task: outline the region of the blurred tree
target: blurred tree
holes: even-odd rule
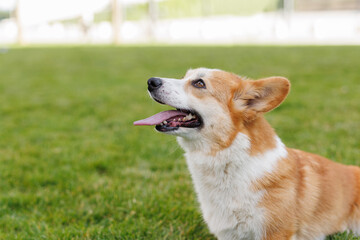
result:
[[[10,18],[10,12],[6,11],[0,11],[0,21],[4,19]]]
[[[161,1],[157,3],[157,18],[160,19],[183,18],[192,17],[199,17],[219,15],[251,15],[256,13],[279,10],[283,3],[283,0],[254,0],[250,1],[246,0],[167,0],[165,1]],[[149,2],[141,4],[127,5],[127,20],[135,20],[144,19],[148,14]]]

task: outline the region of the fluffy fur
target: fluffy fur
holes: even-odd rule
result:
[[[360,233],[360,171],[358,167],[341,165],[319,156],[294,149],[286,148],[265,119],[262,114],[277,107],[286,97],[290,89],[290,82],[282,77],[272,77],[255,81],[245,79],[239,76],[216,69],[202,68],[188,71],[182,80],[162,78],[163,84],[159,89],[150,93],[152,97],[176,108],[195,110],[203,119],[203,126],[199,128],[183,128],[167,133],[178,136],[178,141],[184,150],[204,218],[211,232],[221,239],[305,239],[323,239],[327,235],[346,230],[351,230],[356,233]],[[200,89],[192,86],[191,82],[201,78],[207,87]]]

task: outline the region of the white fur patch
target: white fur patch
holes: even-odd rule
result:
[[[203,214],[203,216],[209,227],[211,232],[215,234],[219,239],[262,239],[264,232],[264,209],[258,206],[258,204],[264,194],[263,190],[256,192],[250,188],[254,182],[273,170],[279,160],[287,156],[286,148],[278,137],[276,137],[277,144],[275,148],[259,155],[253,156],[249,156],[250,144],[250,140],[245,134],[239,133],[230,147],[219,152],[214,157],[198,151],[192,151],[189,147],[188,142],[181,138],[178,138],[180,145],[184,148],[188,166],[191,173]]]
[[[186,82],[178,79],[165,78],[161,78],[163,84],[156,94],[158,99],[167,104],[176,108],[184,109],[188,109],[189,108],[188,103],[188,96],[185,92],[184,86]]]

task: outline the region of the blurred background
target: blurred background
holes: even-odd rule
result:
[[[280,44],[284,43],[297,44],[360,44],[360,0],[202,0],[53,0],[0,0],[0,44],[16,44],[83,43],[104,44],[141,43],[261,43]]]

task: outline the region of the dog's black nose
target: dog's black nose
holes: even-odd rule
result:
[[[148,90],[151,91],[158,89],[162,84],[162,80],[160,78],[156,78],[154,77],[149,79],[148,78],[147,84],[148,82]]]

